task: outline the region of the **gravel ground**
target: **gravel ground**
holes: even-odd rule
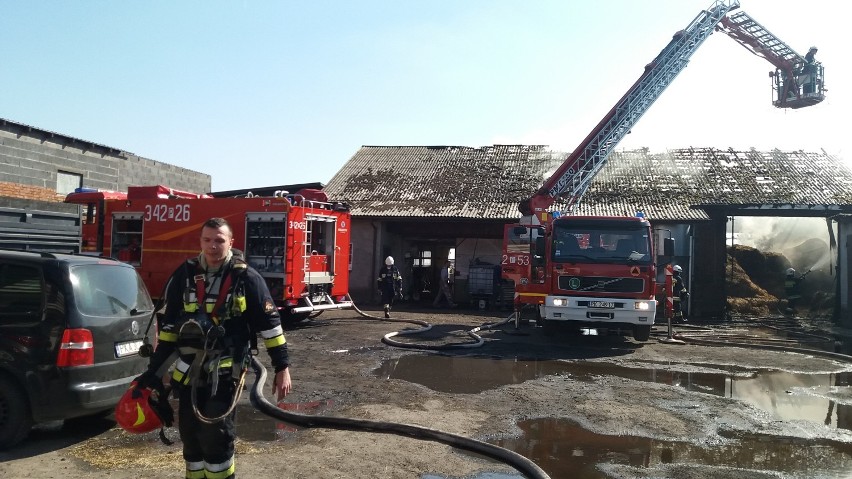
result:
[[[659,326],[648,342],[640,343],[618,336],[585,336],[524,325],[517,332],[511,324],[480,331],[482,345],[442,351],[392,347],[381,342],[383,335],[417,325],[362,318],[355,311],[336,311],[302,323],[286,331],[291,353],[294,390],[286,401],[310,413],[416,425],[489,442],[498,442],[536,460],[553,477],[629,477],[640,478],[845,477],[836,470],[852,470],[852,395],[847,385],[826,391],[846,427],[831,427],[816,422],[781,420],[744,401],[682,385],[677,379],[689,374],[749,374],[768,369],[804,374],[843,374],[852,368],[843,358],[785,352],[781,350],[659,342],[666,330]],[[245,393],[238,408],[239,434],[237,468],[239,477],[282,478],[511,478],[523,476],[506,464],[459,451],[444,444],[396,435],[314,428],[294,431],[253,411]],[[184,477],[179,444],[163,446],[155,434],[135,436],[124,433],[107,418],[83,420],[40,428],[23,445],[0,454],[0,476],[14,478],[147,478]],[[554,452],[520,438],[526,421],[551,420],[554,433],[562,441],[578,438],[637,438],[648,451],[637,461],[614,453],[598,457],[593,472],[565,472],[557,458],[572,456],[570,443]],[[394,312],[395,317],[429,322],[434,328],[416,335],[395,336],[393,340],[422,344],[473,343],[470,329],[502,319],[507,313],[466,310],[415,310]],[[431,376],[428,385],[376,375],[375,368],[401,365],[404,358],[420,360]],[[481,391],[463,392],[465,374],[434,358],[453,359],[470,373],[470,385],[485,384]],[[606,371],[649,371],[672,380],[646,380]],[[542,368],[537,374],[527,375],[521,367]]]

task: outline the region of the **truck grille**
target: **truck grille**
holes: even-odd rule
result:
[[[608,293],[640,293],[644,291],[644,279],[640,278],[604,277],[583,277],[563,275],[558,277],[558,288],[562,290],[581,292]]]

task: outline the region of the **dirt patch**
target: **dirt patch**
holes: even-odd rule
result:
[[[381,342],[382,335],[414,325],[361,318],[353,311],[328,312],[287,331],[293,362],[294,391],[286,400],[292,403],[326,402],[330,405],[322,414],[413,424],[483,440],[518,436],[518,420],[549,417],[570,420],[595,433],[629,435],[701,445],[727,442],[731,434],[746,432],[773,438],[798,438],[814,442],[852,442],[852,435],[845,429],[778,420],[748,404],[725,397],[667,384],[602,375],[580,381],[570,375],[547,375],[515,384],[511,382],[476,394],[438,392],[418,384],[375,376],[373,371],[384,362],[407,355],[437,354],[433,351],[389,347]],[[240,428],[242,437],[249,437],[253,427],[269,428],[275,440],[240,440],[236,463],[240,477],[279,478],[418,478],[427,475],[449,478],[470,478],[485,472],[517,473],[504,464],[459,452],[443,444],[394,435],[321,429],[276,432],[274,422],[261,422]],[[521,359],[599,362],[689,373],[722,366],[820,373],[847,371],[850,366],[841,360],[758,349],[665,344],[657,341],[663,328],[646,344],[615,336],[584,336],[546,332],[527,323],[517,333],[510,324],[499,329],[480,331],[484,343],[481,347],[440,352],[452,356],[479,356],[511,362]],[[115,428],[45,450],[33,440],[0,455],[0,476],[18,478],[86,477],[100,479],[119,477],[165,478],[183,475],[179,443],[171,447],[160,444],[155,434],[132,436]],[[478,311],[415,310],[394,312],[399,317],[428,321],[436,330],[410,341],[461,342],[472,328],[501,319],[504,313],[484,314]],[[726,469],[723,458],[718,467],[651,463],[638,468],[616,463],[605,466],[616,477],[744,477]],[[842,388],[833,392],[839,405],[849,392]]]

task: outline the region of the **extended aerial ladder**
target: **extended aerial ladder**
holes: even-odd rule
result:
[[[645,68],[643,73],[627,92],[531,198],[520,202],[519,209],[523,215],[522,224],[531,226],[547,222],[547,211],[558,198],[564,201],[567,211],[573,212],[593,179],[602,168],[611,152],[675,78],[686,66],[690,58],[709,36],[716,30],[722,31],[755,54],[764,58],[776,67],[773,77],[774,105],[780,108],[800,108],[814,105],[824,100],[823,66],[817,61],[810,63],[745,13],[739,12],[729,16],[730,12],[739,8],[738,0],[717,0],[708,9],[703,11],[683,30],[677,32],[667,46]],[[807,72],[807,65],[814,73]]]
[[[824,95],[823,66],[812,58],[817,49],[811,46],[810,59],[803,57],[767,30],[742,10],[734,14],[722,18],[719,29],[756,55],[765,59],[775,66],[776,70],[770,73],[773,83],[774,96],[773,105],[780,108],[789,108],[796,109],[814,105],[824,100]]]

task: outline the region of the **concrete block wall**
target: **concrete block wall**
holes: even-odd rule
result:
[[[122,160],[118,162],[118,191],[126,191],[127,186],[138,185],[164,185],[179,190],[198,193],[207,193],[211,191],[212,180],[210,175],[169,164],[159,162],[128,153],[124,153]]]
[[[125,191],[128,185],[146,185],[161,184],[180,190],[198,192],[209,192],[211,188],[211,176],[205,174],[148,159],[114,148],[97,144],[5,120],[0,120],[0,196],[6,196],[53,201],[62,201],[62,195],[56,195],[57,177],[59,171],[82,175],[84,187],[121,191]]]

